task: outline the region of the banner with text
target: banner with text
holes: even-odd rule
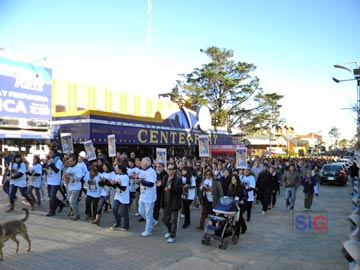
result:
[[[0,57],[0,115],[4,117],[29,118],[34,119],[51,120],[52,116],[51,112],[52,74],[51,69],[27,63]]]

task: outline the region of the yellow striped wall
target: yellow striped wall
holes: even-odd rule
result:
[[[81,110],[93,110],[114,113],[124,114],[143,117],[154,117],[156,112],[160,112],[163,120],[171,114],[179,110],[177,104],[171,102],[132,94],[96,86],[59,79],[53,79],[52,88],[52,104],[53,114],[56,114],[56,106],[59,105],[65,107],[65,112],[70,114],[75,113]]]

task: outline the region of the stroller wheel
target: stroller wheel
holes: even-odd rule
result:
[[[222,241],[224,242],[220,243],[218,247],[220,248],[218,249],[221,249],[226,250],[227,248],[227,241]]]
[[[239,236],[235,235],[233,235],[232,238],[232,242],[233,244],[237,244],[239,239]]]
[[[205,245],[210,245],[211,237],[209,236],[207,236],[205,240]]]

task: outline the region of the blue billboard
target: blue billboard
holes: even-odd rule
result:
[[[51,109],[52,77],[52,73],[51,69],[34,65],[33,64],[0,57],[0,117],[26,118],[44,120],[51,120],[52,116]]]

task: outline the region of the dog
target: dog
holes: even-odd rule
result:
[[[29,216],[29,210],[26,208],[21,209],[24,210],[26,214],[24,219],[9,221],[2,224],[0,224],[0,260],[3,260],[3,255],[2,248],[4,247],[4,243],[8,240],[10,239],[16,242],[16,253],[18,253],[19,247],[19,242],[16,237],[17,234],[21,234],[23,237],[28,243],[28,250],[26,251],[30,252],[31,246],[31,241],[28,234],[26,226],[24,223],[28,218]]]

